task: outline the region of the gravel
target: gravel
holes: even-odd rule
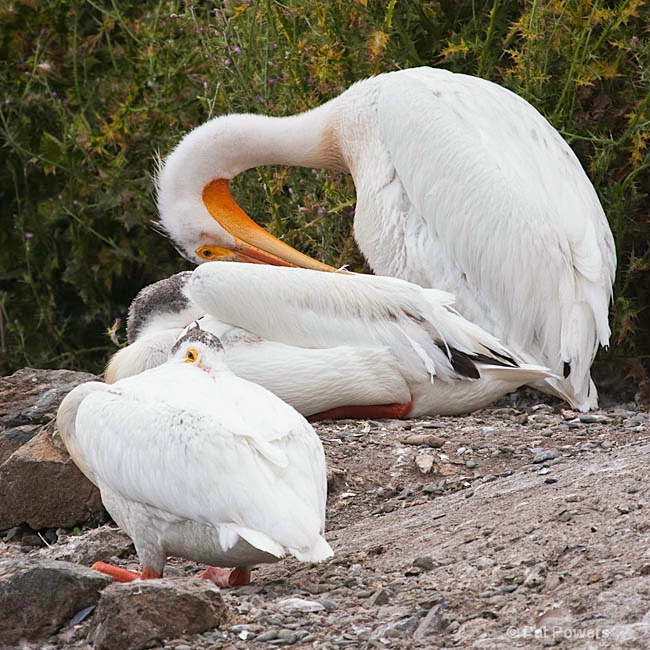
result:
[[[463,417],[442,417],[408,421],[344,421],[316,424],[327,454],[329,489],[326,536],[335,550],[334,559],[316,566],[289,559],[254,570],[253,585],[221,591],[230,615],[221,628],[164,641],[162,648],[206,650],[252,650],[277,647],[326,649],[425,648],[478,648],[486,650],[551,646],[567,650],[650,647],[650,592],[648,588],[650,532],[646,509],[650,500],[646,458],[650,453],[650,416],[633,405],[620,405],[592,414],[578,414],[559,406],[536,402],[518,393],[498,406]],[[61,632],[48,640],[50,650],[91,650],[87,637],[94,614],[90,615],[71,632]],[[35,531],[0,531],[0,557],[23,557],[20,538]],[[197,573],[201,567],[185,560],[170,558],[168,575],[187,576]],[[137,568],[137,560],[132,552],[113,560],[129,568]],[[28,547],[27,555],[41,556],[62,546],[60,541],[51,548]],[[430,467],[425,474],[415,459],[424,454]]]

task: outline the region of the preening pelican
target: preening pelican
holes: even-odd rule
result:
[[[500,86],[479,78],[428,68],[416,68],[381,75],[356,83],[335,99],[307,113],[281,118],[258,115],[229,115],[213,119],[188,134],[165,161],[158,178],[159,221],[186,256],[196,262],[220,259],[250,261],[333,270],[285,245],[254,223],[233,200],[228,188],[229,180],[250,167],[271,164],[297,165],[347,171],[353,175],[357,193],[354,237],[374,272],[449,291],[456,296],[457,307],[464,316],[494,334],[526,362],[548,366],[559,378],[537,386],[559,395],[580,411],[597,407],[597,393],[589,373],[598,345],[609,344],[608,310],[616,264],[613,237],[596,193],[572,150],[553,127],[526,101]]]
[[[323,448],[315,432],[300,414],[262,387],[235,376],[225,364],[223,350],[218,338],[194,325],[174,344],[170,359],[163,365],[110,385],[95,381],[78,386],[62,401],[57,418],[59,431],[74,462],[99,489],[106,509],[133,540],[143,569],[141,575],[104,564],[95,567],[121,580],[161,577],[167,555],[176,555],[209,564],[236,567],[231,573],[212,567],[203,575],[222,585],[247,583],[252,565],[276,561],[288,553],[303,561],[320,561],[333,554],[323,535],[326,498],[326,469]]]
[[[242,263],[218,262],[199,266],[193,273],[184,272],[143,289],[130,306],[128,324],[130,345],[116,353],[107,367],[106,380],[112,382],[163,362],[183,327],[198,317],[202,327],[219,336],[225,347],[225,360],[233,372],[246,379],[257,382],[312,419],[351,417],[419,417],[424,415],[465,413],[486,405],[523,384],[551,376],[545,368],[523,364],[495,338],[451,309],[453,297],[444,292],[424,288],[395,278],[353,274],[323,273],[311,270]]]

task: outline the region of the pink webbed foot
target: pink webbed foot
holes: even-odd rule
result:
[[[96,562],[92,565],[92,569],[110,576],[117,582],[129,582],[140,579],[155,579],[163,577],[159,573],[148,567],[144,567],[141,573],[134,572],[117,566],[102,562]]]
[[[313,422],[328,420],[351,419],[401,419],[407,417],[413,405],[412,401],[405,403],[396,403],[381,405],[353,406],[348,406],[338,407],[314,414],[308,417],[308,421]]]
[[[240,586],[250,584],[251,578],[251,569],[238,567],[233,569],[229,569],[218,567],[208,567],[196,577],[209,580],[219,587],[227,587]]]

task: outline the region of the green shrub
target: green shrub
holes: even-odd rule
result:
[[[650,111],[648,9],[643,2],[530,1],[524,2],[311,0],[136,3],[102,0],[68,2],[23,0],[0,7],[0,132],[2,136],[0,260],[0,372],[26,365],[100,369],[114,346],[106,334],[117,316],[123,318],[130,300],[143,285],[188,266],[156,231],[152,176],[156,152],[167,153],[186,131],[215,115],[235,111],[291,114],[318,104],[342,92],[352,81],[384,71],[418,65],[434,65],[491,79],[519,93],[546,115],[575,149],[596,186],[615,234],[619,258],[613,319],[613,345],[604,362],[642,370],[637,361],[648,359],[650,331],[648,315],[650,248],[648,240]],[[355,188],[347,176],[278,167],[251,170],[236,180],[235,195],[252,216],[291,244],[329,263],[364,268],[350,231]]]

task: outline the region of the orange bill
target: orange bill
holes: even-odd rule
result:
[[[214,246],[202,246],[196,252],[201,258],[208,260],[227,259],[284,266],[292,266],[324,271],[333,272],[338,270],[301,253],[289,245],[276,238],[252,220],[235,201],[230,193],[228,179],[216,179],[207,184],[203,191],[203,201],[210,215],[236,240],[232,250]]]

